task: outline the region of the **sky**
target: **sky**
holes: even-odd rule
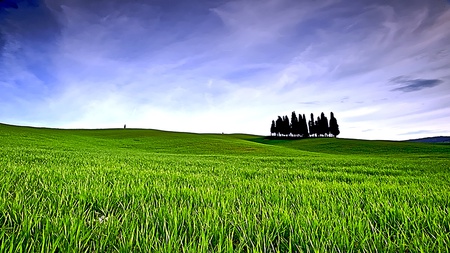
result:
[[[316,118],[323,111],[328,117],[332,111],[338,122],[342,138],[401,140],[423,137],[450,135],[450,0],[364,0],[358,1],[316,0],[95,0],[0,0],[0,123],[57,128],[121,128],[125,124],[130,128],[146,128],[199,133],[241,133],[269,135],[271,121],[282,115],[314,113]]]

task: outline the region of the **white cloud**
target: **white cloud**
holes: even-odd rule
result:
[[[25,98],[6,103],[17,103],[23,116],[14,116],[3,110],[0,115],[14,122],[40,123],[46,126],[91,128],[128,126],[192,132],[240,132],[268,135],[270,121],[280,115],[290,115],[292,110],[307,115],[334,112],[341,127],[341,137],[377,139],[391,139],[406,138],[405,132],[431,131],[445,134],[445,123],[450,105],[446,102],[449,89],[448,69],[450,65],[447,46],[450,41],[450,8],[438,11],[422,6],[399,9],[391,5],[350,5],[333,1],[322,2],[277,0],[236,0],[215,7],[205,6],[200,16],[190,15],[188,11],[173,13],[164,8],[138,1],[121,5],[108,5],[104,2],[83,2],[67,1],[63,4],[47,1],[61,25],[52,47],[44,51],[34,49],[19,39],[16,45],[23,45],[32,53],[17,59],[11,48],[2,54],[14,59],[7,71],[10,77],[0,79],[0,91]],[[413,79],[443,80],[442,84],[407,94],[394,92],[389,80],[398,76],[409,76]],[[55,80],[49,84],[42,80],[23,62],[45,55]],[[21,94],[11,87],[11,80],[20,76],[29,84]],[[43,97],[34,97],[32,86],[38,87]],[[86,7],[92,5],[105,7],[101,9]],[[28,96],[32,97],[33,104],[25,101]]]

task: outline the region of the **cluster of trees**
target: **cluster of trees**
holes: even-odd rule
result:
[[[271,129],[271,136],[300,137],[304,138],[311,137],[319,137],[323,136],[327,137],[331,135],[335,137],[340,134],[339,126],[335,117],[332,111],[330,114],[330,120],[325,116],[323,112],[321,114],[315,121],[312,112],[308,123],[305,114],[301,115],[302,114],[297,115],[294,110],[291,116],[291,120],[289,120],[288,116],[278,116],[277,120],[272,120]]]

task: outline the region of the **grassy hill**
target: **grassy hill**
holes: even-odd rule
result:
[[[434,155],[438,156],[442,155],[446,156],[449,150],[449,146],[444,144],[428,145],[424,143],[418,143],[394,141],[373,141],[365,140],[347,139],[325,138],[314,138],[294,140],[269,140],[262,137],[253,139],[253,141],[266,144],[280,146],[304,151],[324,153],[328,154],[351,155],[355,155],[396,156],[394,157],[417,155],[421,156],[426,155]]]
[[[22,127],[0,124],[0,227],[0,252],[21,251],[69,252],[74,251],[104,252],[117,251],[147,252],[266,251],[276,252],[327,251],[446,251],[450,242],[450,151],[450,146],[436,144],[336,139],[270,140],[260,136],[180,133],[138,129],[70,130]]]
[[[246,154],[288,156],[296,154],[302,151],[326,154],[355,155],[397,156],[402,155],[443,155],[447,157],[450,146],[441,144],[433,145],[421,143],[390,141],[374,141],[330,138],[315,138],[291,140],[281,140],[267,139],[262,136],[239,134],[224,135],[220,134],[203,134],[185,133],[143,129],[117,129],[75,130],[23,127],[0,124],[0,136],[14,138],[14,142],[24,141],[28,145],[36,144],[41,147],[50,149],[76,147],[76,149],[94,149],[99,150],[128,149],[134,151],[180,154],[231,154],[242,155]]]
[[[416,139],[407,140],[407,141],[412,142],[429,143],[435,143],[450,144],[450,136],[438,136],[434,137],[428,137]]]

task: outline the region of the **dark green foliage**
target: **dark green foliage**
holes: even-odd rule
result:
[[[316,122],[315,122],[317,134],[320,136],[328,136],[329,132],[328,120],[326,116],[325,116],[323,112],[322,112],[320,117],[318,117]]]
[[[293,111],[291,117],[291,123],[290,132],[293,136],[297,136],[300,134],[299,125],[300,127],[299,121],[295,112],[296,111]]]
[[[304,117],[299,116],[303,119],[301,121],[301,133],[302,137],[307,138],[305,137],[309,137],[309,133],[308,128],[307,120],[304,113],[303,116]]]
[[[291,124],[290,124],[288,116],[284,116],[282,117],[278,116],[278,118],[275,124],[275,128],[276,136],[289,136],[291,133]]]
[[[340,134],[339,125],[338,126],[337,121],[335,117],[334,116],[333,112],[331,112],[330,115],[330,133],[335,137],[336,137]]]
[[[279,115],[276,121],[276,135],[279,136],[283,133],[283,120]]]
[[[270,127],[271,135],[277,134],[276,133],[276,125],[274,120],[272,120],[271,129]]]
[[[288,136],[289,136],[290,132],[291,132],[289,119],[287,115],[283,117],[283,135]]]
[[[317,132],[316,123],[315,124],[313,113],[311,113],[311,117],[309,123],[309,135],[312,136],[317,136]]]
[[[303,138],[312,137],[328,137],[331,132],[331,127],[328,122],[328,118],[322,112],[315,122],[313,113],[311,113],[311,118],[308,124],[304,113],[303,116],[299,113],[298,118],[294,110],[291,116],[291,121],[289,124],[289,118],[286,116],[280,117],[279,115],[276,123],[272,120],[271,131],[271,135],[276,132],[276,136],[291,137],[299,137]],[[336,120],[333,116],[332,118],[333,122],[333,130],[336,134],[336,126],[339,131]],[[337,135],[332,134],[336,137]]]

